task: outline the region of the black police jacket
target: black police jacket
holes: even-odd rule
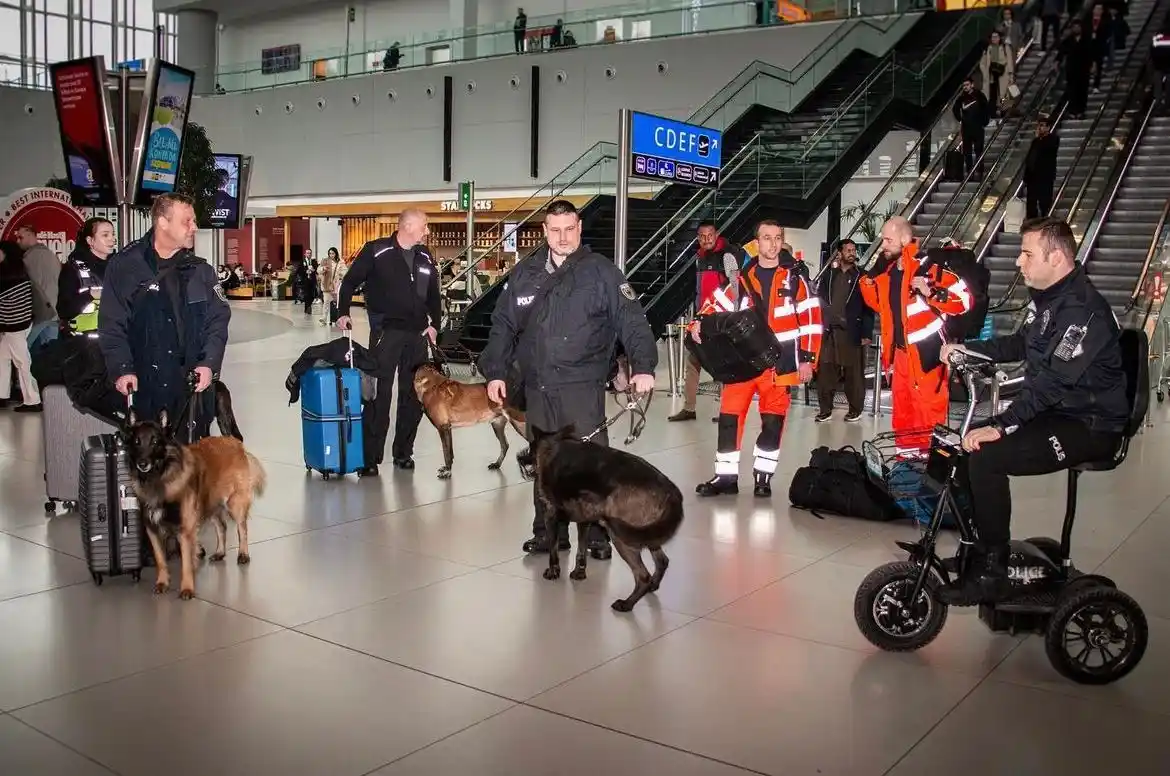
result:
[[[339,316],[348,316],[353,294],[358,287],[364,283],[364,304],[371,317],[381,318],[381,328],[422,333],[429,326],[439,329],[441,321],[441,301],[438,271],[428,250],[421,245],[415,247],[413,260],[408,263],[397,240],[397,231],[389,237],[372,240],[364,245],[345,276],[339,290],[338,307]]]
[[[479,360],[479,367],[488,380],[506,380],[511,363],[518,362],[527,390],[585,383],[606,384],[619,341],[629,362],[632,374],[654,374],[658,358],[654,336],[634,290],[611,260],[582,246],[551,275],[547,246],[518,264],[510,273],[493,312],[490,338]],[[537,299],[539,288],[556,280],[558,284],[541,299]]]
[[[999,362],[1024,361],[1025,378],[1020,392],[1006,411],[992,419],[995,424],[1006,430],[1026,424],[1042,412],[1077,418],[1098,431],[1122,431],[1129,416],[1129,406],[1119,338],[1120,328],[1109,304],[1093,286],[1083,268],[1078,265],[1068,276],[1048,289],[1032,292],[1031,311],[1018,333],[986,341],[967,343],[966,347]]]
[[[226,348],[231,311],[212,265],[186,250],[162,262],[153,248],[153,230],[109,259],[104,278],[98,321],[99,342],[110,381],[131,373],[138,377],[140,398],[148,399],[143,412],[149,416],[161,406],[170,407],[184,395],[186,374],[198,366],[209,367],[214,375],[220,372]]]

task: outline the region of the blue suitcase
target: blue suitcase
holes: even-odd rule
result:
[[[302,434],[304,458],[307,469],[320,472],[328,480],[333,474],[344,475],[364,468],[362,418],[361,374],[354,368],[327,367],[310,369],[301,380]]]

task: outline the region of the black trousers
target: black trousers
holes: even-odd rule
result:
[[[1067,105],[1069,114],[1075,116],[1083,116],[1087,109],[1089,85],[1089,77],[1088,73],[1076,75],[1067,79]]]
[[[606,421],[605,408],[606,394],[601,384],[577,384],[540,390],[529,389],[525,391],[527,428],[530,439],[534,427],[546,432],[555,431],[571,424],[582,439]],[[540,538],[545,532],[545,513],[534,488],[534,508],[533,535]],[[600,524],[593,524],[590,533],[590,541],[608,540],[608,534]],[[591,438],[592,443],[608,446],[608,433],[604,430]],[[568,524],[558,526],[559,538],[565,538],[568,534]]]
[[[1043,16],[1042,23],[1041,48],[1046,52],[1049,46],[1048,42],[1050,31],[1052,36],[1053,45],[1059,45],[1060,41],[1060,16]]]
[[[514,45],[515,53],[524,53],[524,43],[526,35],[526,30],[514,30]]]
[[[1031,219],[1048,215],[1053,205],[1054,185],[1051,181],[1045,184],[1027,183],[1026,196],[1026,218]]]
[[[963,127],[962,134],[961,147],[964,159],[965,172],[969,174],[975,170],[976,163],[979,162],[979,170],[977,174],[981,176],[984,165],[979,161],[984,152],[985,142],[985,127],[973,128]]]
[[[372,350],[378,365],[376,395],[372,405],[372,415],[368,423],[363,419],[365,462],[367,466],[382,464],[389,428],[393,389],[396,381],[398,390],[395,432],[391,448],[393,459],[412,458],[418,428],[424,412],[413,386],[413,375],[415,368],[426,360],[426,346],[422,336],[419,332],[390,329],[385,329],[371,335]]]
[[[1066,470],[1084,463],[1109,459],[1116,451],[1122,436],[1116,432],[1095,431],[1076,418],[1044,413],[998,441],[984,445],[969,457],[967,466],[974,521],[979,538],[986,547],[1006,544],[1010,541],[1011,497],[1009,476],[1038,476]]]
[[[865,378],[864,373],[865,349],[859,344],[854,344],[846,331],[838,328],[831,328],[826,330],[822,343],[816,378],[816,384],[820,414],[829,414],[833,411],[835,394],[839,385],[843,383],[850,414],[862,413],[865,395]]]

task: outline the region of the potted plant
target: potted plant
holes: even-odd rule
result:
[[[871,203],[860,201],[855,204],[843,209],[841,213],[842,220],[858,220],[850,232],[860,238],[858,241],[872,244],[879,239],[882,226],[887,220],[898,214],[902,206],[898,201],[889,201],[884,211],[870,210]]]

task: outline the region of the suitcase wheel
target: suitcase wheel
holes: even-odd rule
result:
[[[332,476],[330,472],[323,472],[322,476],[323,480],[327,481],[331,479],[331,475]]]
[[[136,570],[131,573],[132,580],[136,583],[140,582],[141,578],[141,570]]]
[[[46,513],[56,513],[56,502],[53,500],[47,500],[44,505],[44,509]]]
[[[101,573],[95,572],[92,575],[92,577],[94,582],[97,586],[101,586],[103,583],[103,576]]]

